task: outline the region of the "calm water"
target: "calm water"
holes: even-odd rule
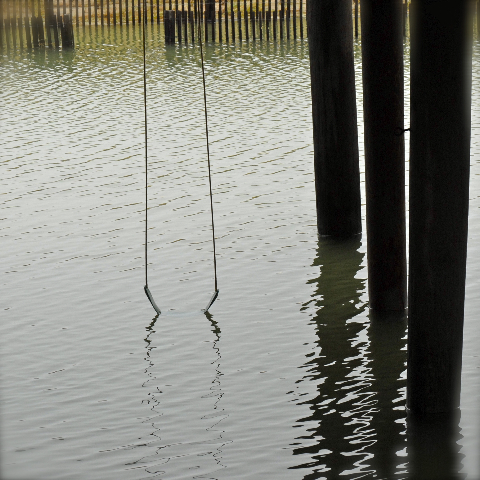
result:
[[[317,239],[307,43],[217,45],[206,48],[206,61],[220,296],[208,316],[200,313],[213,292],[213,266],[199,58],[197,47],[165,47],[156,29],[148,33],[149,203],[149,285],[163,313],[157,319],[144,294],[144,143],[141,36],[139,29],[89,29],[76,31],[77,49],[73,52],[52,51],[17,54],[3,52],[1,63],[1,262],[1,478],[5,480],[247,479],[409,478],[424,470],[459,473],[459,478],[480,479],[480,361],[478,356],[480,287],[480,43],[474,45],[473,125],[470,224],[461,419],[449,429],[407,424],[405,406],[406,319],[380,319],[369,316],[366,276],[366,236],[341,243]],[[360,45],[356,46],[360,149],[363,156]],[[408,47],[406,43],[406,86],[408,94]]]

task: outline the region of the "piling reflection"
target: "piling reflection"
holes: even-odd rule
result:
[[[305,476],[305,480],[322,477],[321,473],[327,474],[328,478],[352,478],[353,472],[365,469],[361,465],[366,455],[364,449],[373,443],[373,433],[370,422],[374,405],[373,394],[369,388],[367,361],[365,354],[366,340],[360,338],[361,331],[365,332],[365,321],[355,321],[355,317],[365,311],[366,305],[360,298],[365,289],[365,280],[357,277],[365,253],[359,251],[362,239],[356,238],[341,241],[329,238],[320,238],[316,258],[313,265],[320,267],[319,277],[308,281],[316,287],[312,300],[302,305],[305,310],[312,301],[316,310],[313,320],[316,324],[317,342],[320,352],[318,356],[308,359],[304,366],[307,372],[302,381],[316,382],[317,396],[302,403],[310,405],[311,415],[298,421],[307,426],[310,435],[295,439],[303,445],[294,449],[294,455],[309,456],[310,460],[300,464],[297,468],[306,468],[314,472]]]
[[[437,480],[466,479],[466,474],[459,473],[462,467],[461,463],[463,456],[460,452],[460,441],[462,437],[459,426],[460,414],[459,410],[452,414],[446,415],[431,415],[417,416],[409,413],[407,417],[409,473],[408,478],[427,480]]]
[[[303,305],[306,310],[313,301],[315,312],[313,319],[318,337],[319,354],[305,363],[306,374],[302,380],[316,383],[317,395],[305,402],[312,412],[309,417],[300,419],[299,423],[305,424],[310,435],[295,439],[303,445],[294,449],[294,454],[310,459],[295,467],[311,471],[303,478],[353,478],[402,478],[406,471],[405,392],[406,330],[405,314],[384,316],[366,314],[367,305],[361,298],[365,291],[365,281],[359,273],[365,255],[360,251],[361,238],[340,241],[324,237],[319,240],[317,255],[314,265],[320,267],[320,275],[308,282],[317,286],[311,300]]]
[[[296,468],[308,471],[303,479],[331,478],[348,478],[459,479],[465,477],[459,474],[461,467],[459,416],[419,418],[406,414],[406,367],[407,321],[406,312],[380,313],[366,312],[367,306],[361,297],[365,290],[365,281],[359,273],[364,255],[360,250],[361,238],[341,241],[321,237],[318,244],[317,257],[312,265],[320,267],[319,276],[307,282],[315,285],[315,290],[310,301],[302,305],[304,310],[314,307],[313,319],[318,337],[315,358],[310,355],[302,368],[307,372],[299,382],[315,382],[316,394],[301,404],[310,406],[310,416],[297,420],[307,428],[308,435],[295,438],[293,454],[299,456]]]
[[[370,360],[371,388],[374,393],[375,407],[370,424],[375,434],[375,442],[371,448],[372,457],[371,464],[379,478],[400,478],[405,475],[406,447],[405,403],[406,381],[406,340],[407,317],[405,312],[377,313],[370,311],[369,315],[370,323],[368,329],[369,346],[367,355]]]

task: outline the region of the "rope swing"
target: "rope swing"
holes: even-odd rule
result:
[[[213,255],[214,277],[214,293],[203,312],[207,312],[217,298],[219,293],[218,287],[216,257],[215,233],[213,207],[213,200],[210,156],[208,126],[207,103],[206,93],[205,72],[203,51],[201,22],[199,20],[198,25],[198,35],[200,48],[203,90],[206,142],[208,170],[211,219],[212,231]],[[155,302],[148,286],[148,188],[148,150],[147,119],[147,103],[146,80],[146,22],[143,20],[143,67],[144,99],[145,151],[145,283],[144,290],[146,295],[157,314],[161,314],[161,311]],[[146,12],[146,0],[143,0],[144,19]],[[195,2],[195,8],[198,14],[198,2]]]

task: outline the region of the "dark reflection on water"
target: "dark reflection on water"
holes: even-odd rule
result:
[[[319,478],[328,472],[329,478],[337,478],[346,474],[366,456],[363,450],[373,442],[374,434],[369,424],[374,406],[373,396],[367,381],[367,374],[361,349],[365,349],[365,343],[354,340],[365,327],[363,323],[349,321],[364,311],[367,306],[359,299],[364,290],[365,279],[354,278],[361,266],[364,255],[359,250],[362,240],[359,237],[339,242],[329,238],[320,238],[314,265],[320,267],[319,277],[308,281],[316,286],[312,300],[304,304],[303,308],[313,301],[317,310],[313,320],[316,324],[317,344],[321,349],[319,355],[307,360],[304,366],[308,372],[303,379],[317,384],[318,396],[303,402],[310,406],[311,415],[298,421],[307,424],[309,435],[298,439],[302,445],[294,449],[294,455],[309,455],[312,460],[295,468],[310,468],[314,473],[304,476],[305,479]]]
[[[406,372],[406,313],[380,314],[366,311],[368,305],[360,299],[365,290],[365,279],[357,278],[364,256],[360,251],[361,238],[340,241],[322,237],[318,244],[317,257],[312,265],[320,267],[320,276],[309,281],[316,286],[312,299],[301,308],[306,310],[312,302],[316,311],[313,320],[316,326],[318,353],[309,357],[303,367],[307,372],[300,382],[308,381],[316,383],[317,395],[301,403],[310,407],[310,415],[297,421],[307,427],[309,435],[296,438],[293,454],[306,459],[293,468],[309,470],[303,479],[372,478],[390,479],[395,478],[434,479],[465,478],[457,473],[461,467],[458,441],[461,437],[457,417],[426,419],[407,418],[405,406]]]
[[[430,480],[465,479],[468,475],[459,473],[463,456],[460,452],[460,442],[462,438],[459,425],[460,417],[460,410],[451,415],[437,415],[427,416],[422,418],[409,414],[407,418],[409,473],[409,478],[415,479]]]

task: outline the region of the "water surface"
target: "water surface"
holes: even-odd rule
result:
[[[422,470],[430,457],[461,478],[480,478],[480,363],[478,355],[480,291],[480,43],[474,45],[474,83],[472,99],[472,170],[461,419],[449,428],[407,426],[405,407],[406,318],[372,318],[368,310],[366,235],[345,242],[317,239],[307,42],[211,44],[205,49],[220,296],[208,316],[200,312],[213,292],[213,266],[199,48],[184,46],[166,47],[156,27],[147,34],[149,164],[149,285],[163,313],[157,318],[144,295],[144,134],[141,32],[137,27],[76,29],[76,51],[2,52],[1,67],[1,256],[2,480],[74,479],[313,479],[406,478]],[[364,186],[360,43],[355,44],[362,182]],[[408,126],[408,46],[406,42],[406,122]]]

